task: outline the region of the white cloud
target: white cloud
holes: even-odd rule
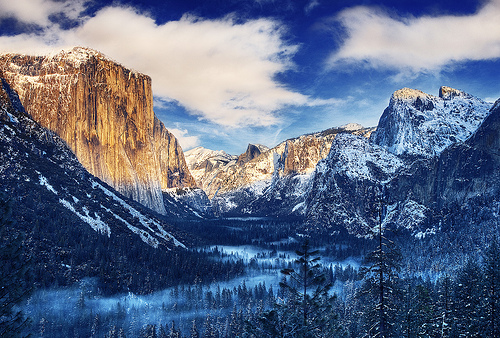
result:
[[[34,24],[42,26],[46,26],[50,25],[49,15],[62,13],[67,17],[71,19],[77,19],[82,11],[84,10],[84,4],[87,0],[68,0],[64,1],[42,0],[0,0],[0,19],[9,18],[15,18],[23,23]]]
[[[244,23],[237,23],[230,17],[219,20],[204,20],[191,16],[185,16],[179,20],[157,25],[154,19],[129,7],[106,7],[90,18],[82,18],[82,25],[70,30],[63,30],[54,24],[47,27],[42,34],[32,35],[27,34],[10,37],[0,36],[0,50],[17,52],[44,53],[55,48],[67,48],[78,45],[94,48],[125,65],[152,77],[154,94],[178,102],[200,118],[225,126],[235,127],[243,125],[254,126],[267,126],[280,123],[280,118],[276,112],[289,105],[305,105],[310,103],[309,97],[285,88],[275,80],[275,75],[293,67],[290,59],[297,50],[298,46],[287,44],[283,38],[283,32],[279,22],[268,19],[251,20]],[[44,0],[35,0],[41,8],[45,8]]]
[[[364,6],[347,9],[339,14],[338,19],[346,29],[347,37],[343,42],[339,50],[332,54],[329,60],[330,66],[335,67],[349,63],[365,63],[372,67],[385,67],[398,69],[402,71],[417,72],[434,71],[458,61],[494,59],[500,57],[500,0],[493,0],[488,3],[476,13],[472,15],[455,16],[451,15],[441,16],[429,16],[405,18],[394,18],[379,9]]]
[[[320,2],[317,0],[310,0],[308,4],[307,4],[305,8],[305,12],[306,14],[310,14],[312,10],[313,10],[320,5]]]
[[[186,129],[168,128],[167,128],[177,139],[179,142],[181,146],[184,151],[188,150],[200,145],[200,141],[198,137],[196,136],[190,136],[188,135],[188,131]]]
[[[487,97],[483,99],[485,102],[494,103],[500,98],[500,95],[497,96]]]

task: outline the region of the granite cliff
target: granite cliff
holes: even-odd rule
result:
[[[271,149],[261,145],[248,145],[246,152],[238,156],[232,156],[220,151],[213,151],[202,148],[196,148],[186,152],[186,159],[190,169],[197,180],[199,185],[207,194],[211,198],[217,195],[228,193],[237,189],[257,183],[268,182],[272,179],[273,175],[284,176],[294,173],[308,173],[313,171],[316,163],[327,155],[334,135],[317,133],[318,134],[305,135],[285,141]]]
[[[377,129],[370,138],[372,142],[386,148],[394,154],[412,157],[423,157],[430,158],[440,154],[444,149],[452,144],[465,141],[477,128],[488,114],[491,104],[464,92],[443,85],[439,91],[439,97],[434,96],[415,89],[404,88],[394,92],[387,107],[381,117]]]
[[[160,213],[165,213],[162,190],[175,187],[194,187],[195,182],[187,167],[182,150],[176,139],[156,117],[153,111],[153,102],[150,77],[128,69],[107,58],[99,52],[85,48],[77,47],[69,51],[65,51],[49,56],[32,56],[12,54],[0,55],[0,67],[3,71],[4,77],[18,94],[25,109],[40,124],[58,134],[69,146],[87,170],[125,195]]]
[[[376,212],[378,201],[383,200],[385,204],[384,226],[393,226],[406,229],[416,238],[421,238],[445,229],[461,227],[465,229],[471,224],[487,224],[498,215],[498,187],[500,108],[498,101],[490,110],[491,105],[469,94],[447,87],[441,87],[439,98],[420,91],[406,88],[397,91],[393,94],[376,130],[368,140],[350,136],[336,139],[328,157],[319,163],[311,179],[304,207],[308,228],[313,229],[326,228],[332,231],[344,231],[359,236],[367,236],[378,220]]]

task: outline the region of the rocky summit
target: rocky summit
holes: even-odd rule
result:
[[[79,47],[49,56],[32,56],[13,54],[0,55],[0,67],[6,80],[19,95],[21,101],[27,112],[41,125],[57,133],[69,146],[86,169],[125,195],[160,213],[166,213],[161,189],[177,187],[195,187],[195,182],[186,165],[182,149],[176,139],[153,113],[153,102],[150,77],[128,69],[107,58],[102,54],[94,50]]]
[[[447,147],[456,142],[465,141],[477,128],[487,115],[491,105],[471,95],[452,88],[442,86],[440,90],[440,96],[436,97],[414,89],[404,88],[394,92],[387,107],[381,117],[377,129],[370,138],[374,143],[384,147],[395,154],[428,158],[439,154]]]

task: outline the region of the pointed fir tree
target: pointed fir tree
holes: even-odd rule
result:
[[[169,332],[168,326],[166,325],[160,324],[159,328],[158,338],[168,338],[169,336],[168,332]]]
[[[249,331],[256,337],[334,337],[339,331],[339,326],[334,310],[336,296],[329,293],[332,284],[327,282],[325,275],[320,270],[318,251],[312,251],[309,245],[309,241],[306,237],[300,250],[296,251],[298,258],[295,262],[298,267],[297,271],[291,268],[281,270],[286,278],[280,284],[281,294],[285,296],[277,302],[272,310],[264,312],[259,318],[257,325],[250,325]]]
[[[402,256],[394,241],[390,240],[386,235],[386,228],[384,223],[385,203],[384,198],[379,197],[376,202],[375,210],[378,217],[378,225],[372,230],[373,237],[376,241],[377,245],[375,250],[366,255],[364,262],[365,266],[360,269],[360,273],[363,278],[363,284],[358,296],[362,298],[365,305],[363,313],[365,318],[365,328],[367,336],[385,338],[395,336],[397,331],[396,322],[396,304],[400,295],[399,284],[400,280],[398,274],[401,268],[401,264]]]
[[[200,335],[197,328],[196,321],[197,320],[193,319],[192,324],[190,331],[190,338],[200,338]]]
[[[171,338],[181,338],[181,332],[176,328],[175,323],[173,320],[171,324],[168,337]]]
[[[203,337],[210,338],[216,338],[218,337],[217,334],[213,321],[212,316],[211,318],[210,312],[206,317],[203,326]]]
[[[454,328],[451,333],[452,336],[467,337],[482,337],[481,328],[483,314],[482,309],[483,291],[484,279],[479,265],[474,259],[469,258],[463,267],[458,271],[455,285],[454,296],[454,307],[453,311],[454,321]]]
[[[15,233],[13,226],[11,202],[6,198],[4,194],[0,194],[0,199],[0,337],[24,337],[23,332],[28,324],[28,320],[19,308],[20,303],[29,296],[31,289],[29,282],[29,264],[23,256],[22,236]]]
[[[439,279],[436,286],[437,290],[437,311],[436,309],[437,317],[437,328],[439,333],[439,337],[444,338],[450,337],[450,332],[453,326],[453,320],[452,311],[454,302],[453,295],[454,283],[451,277],[447,274]]]
[[[417,333],[416,337],[434,337],[436,332],[435,321],[436,318],[435,313],[435,309],[433,300],[431,296],[431,290],[428,286],[420,284],[416,288],[416,295],[414,307],[415,317],[416,321]]]
[[[485,305],[484,303],[485,311],[485,321],[484,334],[489,337],[500,337],[500,248],[497,237],[495,237],[490,244],[486,252],[484,260],[484,275],[485,281],[484,285],[485,289]]]
[[[409,338],[412,337],[416,337],[416,332],[417,332],[415,315],[414,306],[416,297],[415,292],[415,286],[411,283],[406,283],[405,287],[402,305],[400,310],[402,318],[401,321],[401,330],[404,336]]]

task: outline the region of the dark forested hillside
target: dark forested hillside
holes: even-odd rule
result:
[[[3,79],[0,91],[0,175],[2,192],[11,200],[14,225],[8,230],[23,233],[27,257],[33,266],[34,279],[39,287],[69,285],[85,277],[98,277],[104,292],[109,293],[132,291],[139,293],[146,293],[172,285],[197,280],[208,281],[241,273],[241,268],[229,263],[216,262],[197,252],[187,250],[195,242],[193,236],[170,225],[162,217],[137,203],[124,197],[86,171],[66,145],[59,137],[36,123],[25,112],[16,95]],[[184,206],[178,206],[170,215],[178,215]]]

